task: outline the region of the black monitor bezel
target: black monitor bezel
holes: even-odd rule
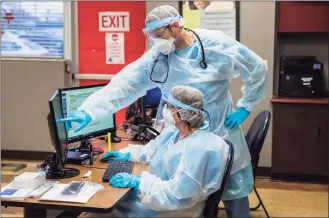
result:
[[[64,168],[68,150],[67,144],[68,146],[68,141],[66,140],[66,143],[67,143],[65,147],[64,154],[62,154],[61,144],[57,128],[56,119],[53,103],[53,101],[57,94],[58,96],[59,94],[60,102],[61,105],[61,98],[59,90],[56,90],[51,97],[49,101],[49,111],[51,119],[51,123],[53,130],[55,145],[53,145],[55,148],[57,155],[60,167],[63,168]],[[63,118],[63,113],[61,109],[62,116]],[[66,133],[66,131],[65,130],[65,135]],[[67,134],[66,137],[67,140]]]
[[[87,134],[88,135],[80,135],[73,137],[69,138],[68,135],[67,135],[67,139],[68,143],[81,142],[79,141],[87,140],[100,136],[106,135],[108,132],[112,132],[112,133],[116,131],[116,123],[115,114],[113,114],[113,119],[114,127],[105,129]],[[99,87],[105,86],[108,84],[98,84],[94,85],[80,86],[76,87],[60,88],[59,90],[61,101],[61,105],[63,101],[62,96],[62,92],[65,91],[77,90],[81,89]],[[63,106],[62,108],[62,114],[63,112]],[[67,131],[66,129],[66,135],[67,133]]]

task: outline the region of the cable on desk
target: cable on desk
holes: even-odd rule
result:
[[[80,166],[85,168],[92,169],[99,169],[106,170],[106,168],[96,167],[91,166],[89,167],[85,165],[82,165]]]
[[[136,140],[130,139],[124,139],[121,141],[134,141]]]
[[[104,153],[104,149],[96,147],[93,148],[94,155],[98,155]]]
[[[132,140],[134,139],[132,138],[124,137],[120,137],[121,139]]]

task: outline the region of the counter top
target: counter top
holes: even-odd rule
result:
[[[273,96],[271,100],[272,103],[285,103],[302,104],[329,104],[329,99],[328,97],[324,98],[295,98],[285,97]]]

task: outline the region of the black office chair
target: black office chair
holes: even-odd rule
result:
[[[262,111],[262,112],[258,114],[252,123],[245,137],[246,137],[246,141],[250,152],[253,171],[254,178],[255,180],[260,155],[269,127],[271,119],[271,113],[268,111]],[[250,208],[251,212],[257,210],[261,205],[267,217],[269,218],[269,215],[267,211],[255,186],[254,184],[254,190],[257,197],[259,201],[258,205],[256,207]]]
[[[233,144],[226,140],[225,141],[229,146],[229,154],[225,168],[225,173],[224,173],[220,189],[214,193],[210,195],[206,201],[205,210],[204,208],[203,217],[206,218],[217,218],[219,209],[218,206],[221,200],[224,191],[226,187],[227,182],[229,178],[233,163],[234,157],[234,149]]]

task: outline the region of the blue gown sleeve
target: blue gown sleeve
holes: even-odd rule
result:
[[[175,139],[173,138],[177,135],[174,133],[177,133],[177,128],[166,128],[161,132],[162,133],[158,136],[153,140],[152,140],[144,146],[142,148],[140,153],[139,154],[138,160],[132,160],[138,162],[149,163],[149,162],[153,156],[161,146],[165,146],[168,145],[169,141]]]
[[[237,107],[244,107],[246,110],[251,111],[257,103],[265,97],[267,88],[268,76],[268,69],[266,64],[264,60],[254,52],[231,37],[227,35],[220,31],[216,31],[217,39],[221,45],[222,50],[221,52],[228,57],[229,60],[227,68],[227,73],[232,74],[229,76],[234,77],[234,75],[239,74],[243,82],[242,91],[243,95],[237,103]]]
[[[119,73],[113,77],[109,84],[100,90],[94,93],[87,98],[77,110],[85,110],[91,117],[93,121],[99,120],[108,115],[108,114],[112,114],[125,107],[131,104],[139,98],[145,95],[147,91],[156,87],[156,84],[152,82],[149,78],[151,66],[154,60],[154,55],[153,51],[149,50],[142,57],[128,65],[123,69]]]

